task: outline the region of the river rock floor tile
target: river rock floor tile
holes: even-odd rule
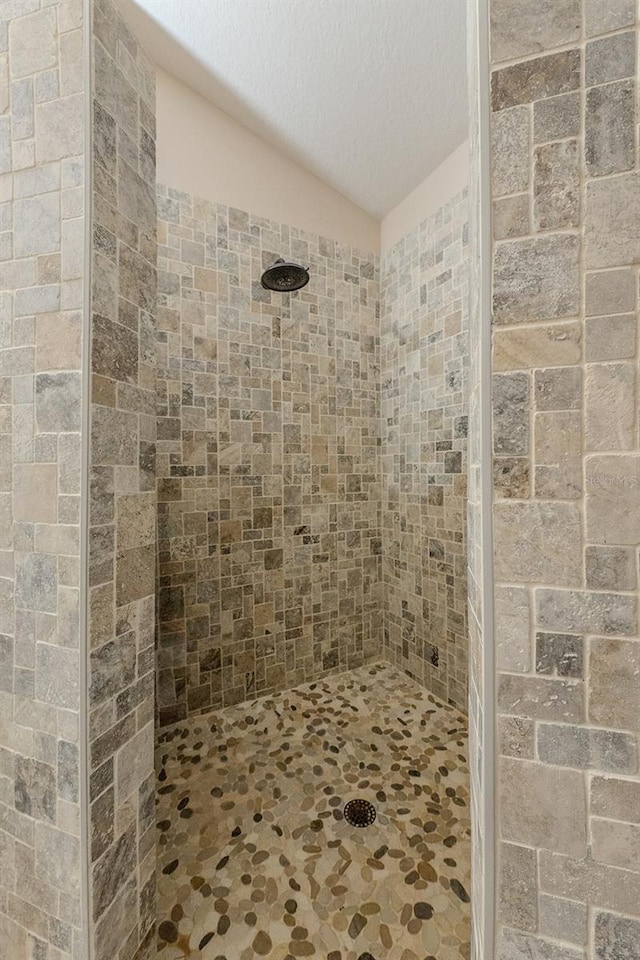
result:
[[[470,823],[466,717],[458,710],[443,704],[409,678],[386,664],[375,664],[253,702],[224,709],[160,731],[158,746],[158,950],[163,960],[197,957],[203,960],[290,960],[311,956],[323,960],[469,960]],[[357,796],[371,801],[378,811],[374,824],[364,828],[352,827],[343,817],[344,804]]]

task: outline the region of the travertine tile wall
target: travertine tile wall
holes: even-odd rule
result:
[[[159,188],[158,427],[158,502],[159,592],[158,683],[160,723],[171,723],[188,715],[274,691],[362,662],[380,651],[381,589],[379,386],[379,282],[377,258],[335,242],[231,208],[206,202],[163,186]],[[260,275],[280,255],[310,266],[311,283],[299,293],[284,296],[263,290]]]
[[[635,0],[564,0],[532,5],[513,0],[491,0],[493,255],[493,404],[496,639],[498,663],[499,803],[499,957],[607,960],[637,956],[640,939],[640,794],[638,739],[640,724],[640,646],[638,630],[638,543],[640,539],[640,459],[638,441],[637,265],[640,254],[640,173],[637,150],[637,16]]]
[[[80,615],[81,563],[81,441],[84,250],[84,182],[83,5],[78,2],[42,3],[38,0],[15,0],[0,6],[0,955],[8,960],[83,960],[80,782],[82,668]]]
[[[384,604],[384,651],[391,661],[409,672],[439,697],[466,710],[468,673],[466,555],[468,304],[468,194],[466,190],[449,201],[382,257],[381,412],[382,434],[382,516]]]
[[[91,408],[89,534],[89,675],[91,919],[95,960],[129,960],[152,954],[155,918],[154,692],[155,526],[156,515],[155,462],[156,415],[155,370],[156,246],[154,75],[149,62],[110,0],[93,0],[92,15],[93,132],[92,145]]]

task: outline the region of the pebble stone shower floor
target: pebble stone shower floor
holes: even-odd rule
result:
[[[327,960],[468,960],[470,953],[470,833],[466,719],[459,711],[440,702],[413,681],[386,664],[377,664],[255,701],[194,718],[160,733],[158,749],[158,951],[163,960],[196,957],[206,960],[292,960],[301,956]],[[376,805],[377,818],[370,827],[349,826],[342,813],[346,801],[361,796]]]

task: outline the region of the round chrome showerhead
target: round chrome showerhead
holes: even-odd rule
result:
[[[285,261],[281,258],[276,260],[274,264],[263,272],[261,282],[263,288],[279,292],[290,292],[303,288],[309,281],[309,272],[307,268],[297,264]]]

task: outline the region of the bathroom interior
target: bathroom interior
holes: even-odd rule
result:
[[[640,182],[637,0],[30,0],[0,3],[0,529],[0,960],[295,960],[640,960],[640,638],[639,627],[640,461],[638,311]]]

